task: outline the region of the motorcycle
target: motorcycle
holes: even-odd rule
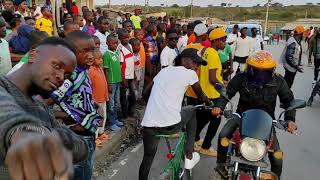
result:
[[[221,141],[221,146],[228,147],[227,162],[226,164],[228,172],[228,177],[225,179],[238,180],[277,180],[278,178],[276,174],[268,170],[269,164],[267,161],[267,155],[269,152],[273,153],[274,157],[281,159],[284,154],[280,151],[273,150],[272,145],[274,135],[275,127],[282,130],[287,130],[288,126],[287,122],[281,119],[282,115],[287,111],[298,109],[306,107],[306,102],[303,100],[296,99],[292,101],[287,109],[281,112],[277,120],[274,120],[269,114],[262,110],[258,109],[253,109],[246,111],[241,115],[231,112],[233,109],[231,101],[227,98],[224,87],[218,86],[216,88],[224,98],[228,99],[228,100],[231,105],[231,110],[227,110],[228,113],[224,113],[224,116],[229,120],[234,118],[239,120],[240,124],[236,131],[235,131],[231,140],[224,138]]]

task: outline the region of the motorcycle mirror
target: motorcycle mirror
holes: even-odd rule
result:
[[[290,106],[286,109],[286,111],[295,110],[293,109],[298,109],[306,107],[306,101],[299,99],[295,99],[290,102]]]

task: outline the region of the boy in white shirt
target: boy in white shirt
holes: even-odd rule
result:
[[[155,155],[157,151],[159,140],[155,135],[162,134],[171,134],[180,131],[181,127],[186,127],[186,134],[187,134],[185,146],[185,169],[192,169],[200,159],[199,153],[193,152],[196,129],[196,109],[192,106],[188,106],[181,108],[184,95],[188,87],[191,86],[201,100],[205,102],[210,102],[201,89],[196,72],[200,65],[207,65],[207,62],[202,59],[197,53],[197,49],[189,49],[185,49],[175,60],[175,66],[170,66],[163,69],[160,72],[146,88],[144,94],[146,94],[152,88],[151,93],[141,125],[143,126],[143,133],[144,155],[139,171],[139,180],[147,180],[150,169]]]
[[[177,48],[177,43],[179,38],[176,32],[172,30],[168,30],[166,35],[167,41],[167,46],[163,49],[161,53],[160,58],[161,67],[164,68],[168,66],[173,66],[174,64],[174,59],[178,56],[179,52]]]

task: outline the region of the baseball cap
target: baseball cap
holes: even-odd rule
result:
[[[197,24],[194,29],[194,33],[198,36],[200,36],[206,34],[208,31],[208,29],[204,23],[199,23],[201,24]]]
[[[202,59],[200,55],[201,53],[197,50],[193,48],[188,48],[184,50],[183,50],[179,56],[180,56],[180,58],[186,57],[184,58],[190,58],[195,62],[204,66],[208,65],[207,64],[207,62]]]

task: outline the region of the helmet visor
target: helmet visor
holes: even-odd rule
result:
[[[272,79],[274,70],[273,68],[271,69],[258,69],[251,66],[249,66],[248,69],[247,73],[249,82],[256,85],[264,85],[268,83]]]

